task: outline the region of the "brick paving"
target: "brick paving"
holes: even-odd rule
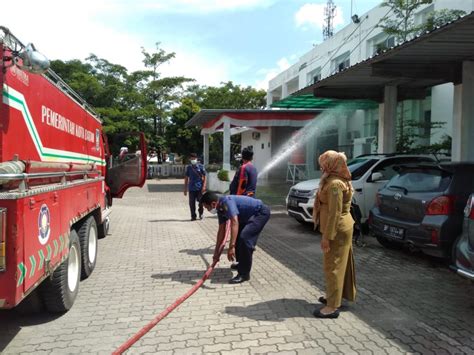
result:
[[[317,297],[323,294],[322,256],[319,247],[320,238],[308,228],[287,217],[282,208],[274,208],[272,216],[258,243],[251,281],[240,285],[227,285],[232,273],[224,256],[211,278],[194,296],[166,318],[130,349],[130,354],[368,354],[474,354],[474,285],[449,271],[444,263],[426,257],[384,249],[371,239],[365,248],[355,248],[358,288],[358,303],[347,305],[337,320],[319,320],[312,317]],[[0,311],[0,354],[39,354],[110,353],[195,283],[201,276],[211,260],[217,226],[216,218],[207,214],[203,221],[190,222],[186,199],[182,193],[182,181],[174,180],[149,181],[145,188],[128,191],[123,200],[114,203],[110,236],[99,242],[99,256],[93,276],[81,283],[79,295],[72,310],[62,316],[50,316],[42,312],[34,314],[20,314],[16,311]]]

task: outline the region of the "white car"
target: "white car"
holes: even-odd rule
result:
[[[398,173],[393,167],[404,164],[411,164],[431,162],[436,162],[435,157],[423,155],[376,154],[372,155],[364,155],[356,157],[348,162],[348,166],[352,176],[352,183],[354,190],[354,201],[359,207],[361,211],[361,222],[365,223],[374,204],[377,191],[390,179]],[[318,187],[320,179],[314,179],[301,182],[291,187],[287,196],[286,201],[288,215],[294,218],[301,223],[312,223],[312,216],[315,194]]]

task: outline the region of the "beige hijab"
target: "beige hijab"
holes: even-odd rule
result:
[[[320,202],[320,193],[326,185],[328,177],[334,176],[343,180],[347,186],[347,190],[352,190],[351,175],[347,165],[347,159],[345,153],[329,150],[319,156],[319,164],[323,174],[321,177],[318,190],[316,194],[313,211],[313,219],[315,230],[319,224],[320,210],[321,203]]]

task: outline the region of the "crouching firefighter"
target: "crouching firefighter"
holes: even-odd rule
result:
[[[219,197],[216,193],[208,191],[202,196],[201,201],[204,207],[210,212],[217,215],[219,225],[214,256],[214,260],[219,259],[218,250],[220,245],[225,237],[226,223],[229,219],[231,224],[231,237],[227,255],[229,261],[235,261],[236,251],[239,253],[239,262],[237,266],[238,274],[228,282],[232,284],[237,284],[249,280],[252,264],[253,253],[260,233],[270,218],[270,209],[260,200],[245,196],[233,196],[231,195]]]

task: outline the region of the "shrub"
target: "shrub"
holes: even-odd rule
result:
[[[229,181],[229,172],[227,170],[223,169],[222,169],[218,171],[217,174],[218,179],[222,181]]]

